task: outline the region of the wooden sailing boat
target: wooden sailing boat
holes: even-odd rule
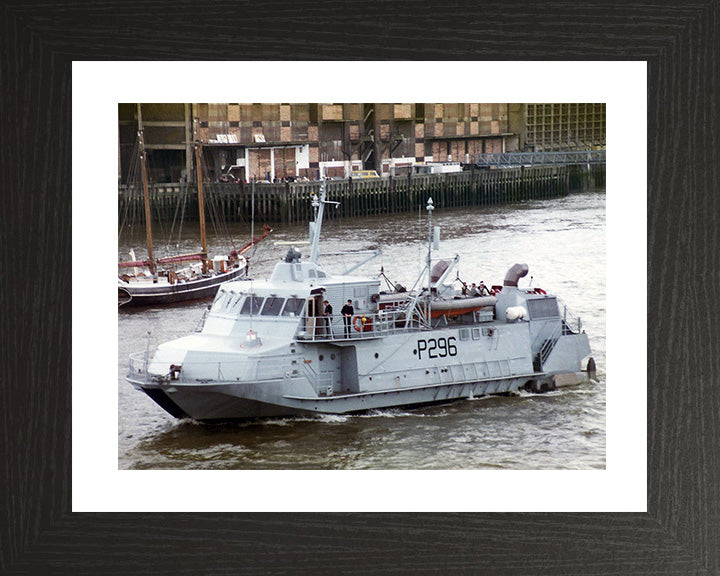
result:
[[[208,258],[205,228],[205,212],[202,176],[201,147],[196,128],[195,133],[195,155],[197,179],[199,216],[201,241],[201,252],[155,259],[153,255],[152,232],[143,130],[138,130],[139,144],[139,154],[144,200],[144,210],[146,226],[146,240],[148,255],[147,260],[135,260],[118,263],[121,271],[142,268],[144,272],[131,274],[127,272],[120,273],[118,279],[118,306],[141,306],[167,304],[213,298],[221,283],[244,278],[247,274],[248,263],[244,255],[252,246],[266,237],[272,230],[265,224],[263,235],[252,239],[239,250],[232,250],[226,255],[220,255]]]

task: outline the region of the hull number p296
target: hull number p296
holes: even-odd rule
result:
[[[417,342],[417,350],[418,359],[422,359],[424,351],[426,353],[426,357],[431,359],[440,357],[455,356],[457,355],[457,349],[454,343],[457,339],[453,336],[446,338],[432,338],[427,340],[423,339],[419,339]]]

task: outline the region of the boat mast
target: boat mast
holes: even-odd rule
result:
[[[432,231],[432,214],[434,207],[432,198],[430,197],[427,202],[426,209],[428,213],[428,250],[427,254],[428,292],[428,321],[431,322],[431,303],[432,299],[431,282],[431,258],[432,240],[433,236]]]
[[[427,263],[428,293],[431,289],[431,254],[433,234],[432,233],[432,214],[434,207],[432,198],[429,198],[426,207],[428,214],[428,249],[426,263]]]
[[[313,196],[312,205],[314,209],[315,221],[314,221],[312,242],[310,260],[312,262],[317,262],[319,247],[319,241],[324,213],[324,209],[326,194],[325,180],[323,180],[321,185],[319,202],[316,196]]]
[[[257,177],[253,176],[251,191],[251,238],[250,240],[253,244],[255,240],[254,235],[254,227],[255,205],[255,181]]]
[[[146,242],[148,253],[149,268],[151,273],[155,276],[156,268],[153,256],[151,224],[151,218],[146,166],[146,153],[144,143],[144,139],[143,130],[139,128],[138,133],[139,153],[141,165],[141,170],[144,198],[144,203],[146,227]],[[138,114],[140,115],[140,104],[138,104]],[[139,116],[139,125],[142,125],[141,117]]]
[[[205,225],[205,218],[204,199],[202,179],[202,164],[201,160],[202,152],[198,129],[198,118],[194,118],[194,137],[195,155],[198,195],[198,204],[200,228],[201,240],[201,249],[202,269],[203,273],[207,273],[207,249]]]

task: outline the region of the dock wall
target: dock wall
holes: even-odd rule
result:
[[[427,175],[406,175],[388,178],[333,180],[327,182],[327,199],[341,203],[337,209],[326,210],[326,218],[330,219],[415,211],[432,196],[436,208],[472,206],[513,202],[531,199],[549,199],[605,185],[605,164],[585,166],[534,166],[488,170],[478,169],[456,173]],[[256,183],[254,198],[256,222],[279,223],[306,222],[312,220],[311,196],[320,191],[320,181],[310,182]],[[207,210],[223,215],[227,222],[250,221],[252,210],[252,185],[239,183],[208,183],[203,186],[206,193]],[[198,220],[198,206],[195,186],[186,184],[155,184],[150,189],[151,211],[160,219],[171,222],[181,210],[187,220]],[[119,191],[119,207],[121,218],[124,213],[142,211],[142,194],[136,188],[124,188]]]

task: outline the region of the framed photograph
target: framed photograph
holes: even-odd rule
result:
[[[2,210],[7,252],[21,269],[5,275],[6,377],[0,391],[4,441],[0,443],[3,521],[0,525],[0,569],[4,573],[173,573],[179,571],[233,573],[364,573],[382,570],[403,573],[584,574],[714,574],[720,570],[717,483],[717,346],[710,302],[717,265],[711,256],[718,227],[715,203],[718,107],[712,39],[717,35],[717,5],[622,7],[606,20],[591,6],[574,11],[559,7],[523,8],[534,25],[494,39],[492,34],[506,9],[490,7],[457,20],[456,41],[439,37],[437,23],[386,13],[384,29],[361,17],[366,32],[351,49],[338,25],[348,16],[319,14],[325,33],[281,17],[277,27],[260,26],[261,8],[251,8],[233,28],[224,8],[210,7],[203,18],[218,46],[206,53],[191,35],[176,32],[196,17],[194,8],[176,5],[169,20],[147,6],[142,21],[104,8],[86,12],[62,4],[43,9],[17,4],[0,13],[4,54],[0,71],[15,82],[3,93],[2,151],[8,210]],[[608,366],[608,394],[607,463],[603,470],[492,471],[456,470],[295,471],[121,470],[117,459],[116,310],[92,292],[112,279],[117,206],[111,185],[117,166],[117,103],[142,101],[143,91],[154,101],[209,102],[239,90],[263,102],[278,101],[278,90],[293,84],[293,101],[318,101],[323,89],[335,101],[371,101],[370,95],[387,94],[383,101],[405,102],[423,86],[424,102],[447,101],[447,86],[455,87],[460,103],[495,81],[493,101],[608,102],[608,163],[630,167],[607,181],[630,192],[608,199],[608,357],[616,345],[618,363]],[[351,99],[332,80],[346,72],[376,77],[383,89],[361,80]],[[174,82],[182,84],[182,97],[168,98]],[[105,260],[107,229],[112,229],[109,258]],[[550,98],[559,85],[566,96]],[[187,62],[209,56],[213,62]]]

